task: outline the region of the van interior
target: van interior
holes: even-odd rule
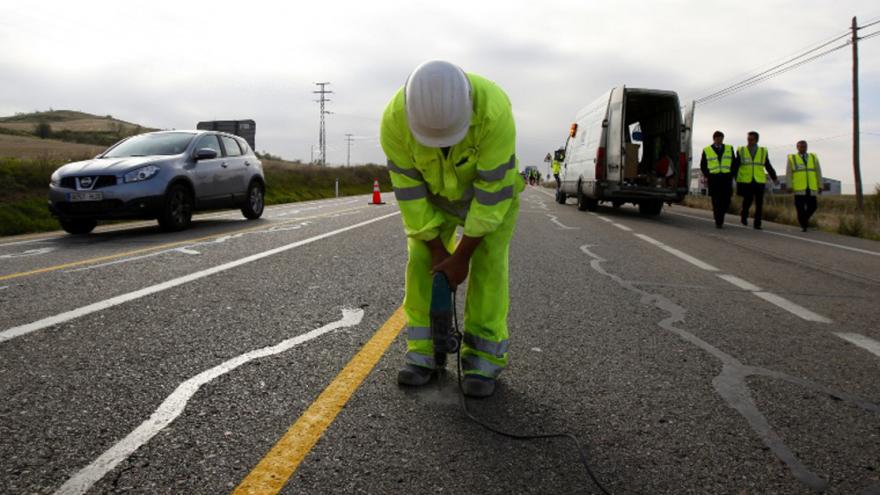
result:
[[[624,183],[628,185],[673,188],[678,182],[678,167],[681,143],[680,131],[681,125],[681,115],[675,95],[626,90],[624,137],[625,143],[624,170]]]

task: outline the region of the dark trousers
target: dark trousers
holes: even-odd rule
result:
[[[729,194],[716,194],[712,196],[713,212],[716,226],[722,226],[724,222],[724,218],[731,202],[731,198]]]
[[[816,196],[809,194],[811,195],[795,195],[795,204],[798,220],[803,230],[806,231],[809,224],[809,219],[817,209],[817,200]]]
[[[554,174],[554,176],[556,183],[556,187],[558,191],[559,188],[561,183],[559,174]]]
[[[722,226],[724,222],[724,217],[730,206],[732,192],[732,179],[730,173],[724,174],[709,174],[708,178],[709,194],[712,198],[713,211],[715,222],[718,227]]]
[[[747,223],[749,212],[753,202],[755,203],[754,227],[759,228],[761,227],[764,193],[764,184],[753,183],[745,187],[740,187],[740,194],[742,197],[742,207],[741,216],[743,223]]]

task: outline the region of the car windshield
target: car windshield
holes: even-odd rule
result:
[[[167,155],[176,155],[184,152],[193,138],[195,134],[178,132],[179,133],[168,133],[144,134],[132,137],[118,144],[103,155],[106,158],[140,156]]]

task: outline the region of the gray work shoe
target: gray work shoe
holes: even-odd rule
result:
[[[494,393],[496,385],[496,379],[485,377],[481,375],[471,374],[469,375],[465,375],[462,382],[462,390],[465,395],[472,398],[485,398],[490,396]]]
[[[432,369],[410,364],[406,364],[399,370],[397,380],[399,385],[412,386],[423,386],[429,382],[434,372]]]

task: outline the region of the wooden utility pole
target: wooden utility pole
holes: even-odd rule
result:
[[[864,202],[860,169],[860,137],[859,114],[858,64],[858,30],[857,19],[854,15],[852,19],[852,47],[853,67],[852,71],[853,111],[853,166],[855,181],[855,188],[858,210],[864,211]]]

